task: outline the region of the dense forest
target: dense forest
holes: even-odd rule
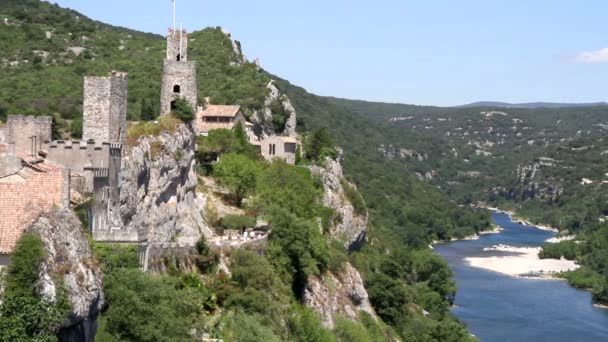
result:
[[[202,240],[198,246],[199,275],[173,270],[159,277],[139,271],[136,249],[94,243],[96,256],[103,270],[108,306],[99,319],[100,325],[97,338],[101,341],[128,340],[156,341],[189,339],[192,329],[202,330],[228,341],[294,340],[301,341],[382,341],[398,337],[410,341],[465,341],[473,338],[449,312],[456,290],[451,271],[444,260],[429,250],[428,245],[433,241],[465,236],[490,227],[489,212],[461,206],[449,199],[433,185],[420,180],[400,161],[387,159],[378,144],[385,144],[384,125],[324,98],[316,97],[273,76],[246,60],[219,27],[190,33],[190,59],[198,62],[199,99],[209,96],[213,104],[241,104],[248,114],[262,106],[270,79],[277,79],[279,88],[291,99],[299,114],[298,127],[305,137],[304,156],[298,166],[260,161],[240,133],[219,132],[199,141],[199,157],[203,162],[207,153],[222,154],[221,162],[202,172],[234,192],[236,203],[245,209],[259,212],[274,223],[265,253],[240,251],[231,255],[232,277],[217,276],[217,259]],[[0,121],[10,114],[54,115],[56,136],[79,137],[81,129],[82,79],[84,75],[103,75],[115,68],[129,73],[128,120],[154,120],[157,116],[164,43],[163,37],[110,26],[90,19],[79,13],[37,0],[7,0],[0,7],[0,17],[7,18],[0,28],[0,57],[3,78],[0,82]],[[329,240],[316,226],[331,221],[332,212],[319,205],[319,181],[311,176],[307,166],[335,156],[335,144],[344,148],[345,177],[358,188],[348,188],[348,196],[359,211],[369,210],[370,220],[367,242],[360,251],[349,253]],[[315,312],[301,305],[302,282],[305,277],[338,270],[347,259],[361,272],[373,306],[382,321],[363,316],[359,322],[339,318],[333,330],[322,328]],[[3,331],[2,338],[17,340],[35,333],[42,341],[53,332],[39,327],[41,323],[57,321],[57,308],[48,311],[50,315],[33,322],[22,316],[15,318],[16,308],[4,304],[0,310],[0,326],[13,328]],[[36,274],[35,264],[40,255],[17,253],[6,273],[9,279],[19,275],[24,265],[33,265],[28,274]],[[228,228],[247,224],[247,217],[232,217],[221,224]],[[148,126],[143,122],[131,128],[146,134]],[[31,290],[30,278],[24,278],[18,285]],[[31,294],[17,291],[13,296],[31,299]]]

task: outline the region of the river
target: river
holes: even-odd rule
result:
[[[564,280],[523,279],[469,266],[463,259],[469,257],[488,256],[488,252],[483,252],[483,248],[499,244],[522,247],[536,247],[542,245],[546,239],[552,237],[555,233],[519,224],[510,220],[508,215],[500,213],[493,213],[493,221],[504,229],[501,233],[484,235],[479,240],[458,241],[437,245],[434,250],[445,258],[454,272],[458,290],[452,311],[469,329],[473,334],[483,342],[526,341],[604,341],[608,341],[608,310],[594,307],[589,292],[572,288]],[[505,252],[495,252],[495,255],[505,255]]]

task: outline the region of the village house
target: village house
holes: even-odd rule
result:
[[[205,108],[200,107],[196,114],[195,125],[198,134],[201,135],[207,136],[211,130],[220,129],[227,129],[232,130],[238,122],[240,122],[247,127],[246,121],[240,106],[236,105],[210,105]],[[251,130],[251,125],[249,127]]]

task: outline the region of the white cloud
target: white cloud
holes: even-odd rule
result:
[[[574,62],[579,63],[589,64],[596,63],[608,63],[608,48],[602,48],[602,49],[590,51],[584,51],[576,55],[573,60]]]

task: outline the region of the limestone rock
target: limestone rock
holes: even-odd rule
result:
[[[359,273],[350,263],[346,263],[343,270],[338,274],[329,273],[320,277],[312,276],[308,277],[304,295],[304,303],[320,314],[326,327],[333,328],[335,316],[339,314],[354,320],[357,320],[361,312],[366,312],[376,319],[377,317],[370,303],[369,298],[361,277]]]
[[[265,100],[264,105],[261,111],[256,111],[252,116],[250,120],[255,124],[260,127],[264,134],[268,136],[277,135],[272,124],[272,113],[271,106],[273,102],[280,101],[284,111],[289,115],[286,121],[285,129],[281,132],[278,133],[278,135],[293,137],[297,137],[296,128],[297,118],[297,114],[291,102],[287,96],[281,94],[278,88],[274,85],[274,81],[270,81],[267,86],[268,94]]]
[[[323,167],[317,166],[312,166],[311,170],[314,175],[320,176],[324,186],[323,204],[328,207],[334,209],[341,219],[330,228],[330,234],[333,239],[345,240],[345,246],[350,250],[357,249],[364,241],[367,231],[368,213],[361,215],[356,213],[354,207],[347,198],[341,181],[343,181],[343,174],[341,162],[342,156],[341,150],[339,149],[339,155],[337,159],[327,158]]]
[[[196,137],[189,127],[180,124],[175,133],[165,132],[156,137],[149,136],[140,139],[139,145],[129,150],[123,159],[121,177],[120,207],[118,211],[117,225],[129,230],[139,230],[139,239],[151,243],[162,243],[171,242],[193,244],[203,235],[208,238],[214,235],[203,219],[206,198],[195,192],[198,180],[195,168],[195,147]]]
[[[96,329],[96,319],[104,304],[104,296],[101,270],[93,262],[93,255],[85,232],[80,221],[69,209],[55,209],[41,217],[29,227],[28,231],[38,233],[42,240],[46,254],[46,258],[36,286],[38,293],[44,298],[50,301],[56,301],[57,285],[51,276],[53,274],[61,276],[71,304],[72,311],[67,322],[60,331],[60,341],[94,341]]]

